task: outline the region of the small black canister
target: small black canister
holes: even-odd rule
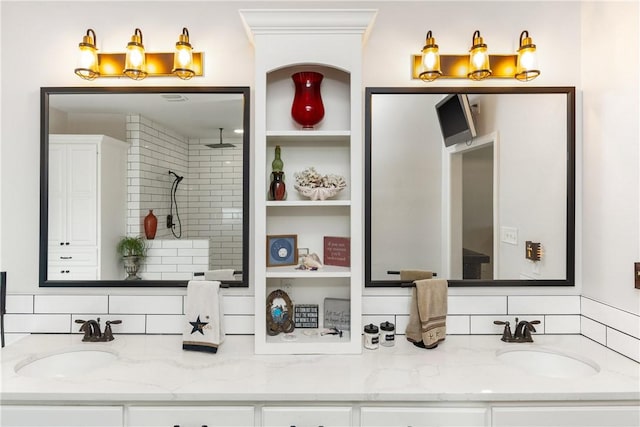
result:
[[[395,340],[395,325],[387,321],[380,324],[380,344],[387,347],[394,346]]]

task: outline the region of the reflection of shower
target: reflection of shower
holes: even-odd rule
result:
[[[173,235],[177,238],[181,238],[182,232],[181,221],[179,215],[177,202],[176,197],[176,193],[178,185],[183,179],[183,176],[179,176],[175,173],[173,171],[169,171],[169,174],[174,176],[175,178],[172,184],[170,195],[170,213],[167,217],[167,228],[170,228]],[[177,220],[178,231],[176,234],[175,227],[176,225],[173,221],[173,216],[174,206],[175,208],[175,216]]]
[[[222,134],[223,128],[219,128],[220,132],[219,143],[213,144],[207,144],[206,146],[210,148],[228,148],[235,147],[235,145],[230,143],[223,143],[222,136]]]

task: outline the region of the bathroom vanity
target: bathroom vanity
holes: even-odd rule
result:
[[[496,336],[450,336],[436,349],[428,351],[415,347],[399,336],[395,346],[363,351],[362,355],[255,355],[252,336],[229,336],[215,355],[181,351],[181,335],[119,335],[110,343],[82,343],[79,335],[30,335],[2,350],[2,426],[279,426],[462,426],[637,426],[640,420],[640,365],[582,336],[574,335],[538,335],[532,344],[505,344]],[[523,366],[502,356],[516,350]],[[549,360],[531,358],[549,353]]]

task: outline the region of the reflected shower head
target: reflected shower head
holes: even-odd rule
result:
[[[183,180],[184,176],[178,176],[175,172],[171,171],[169,171],[169,174],[174,176],[177,184]]]
[[[219,143],[213,144],[206,144],[207,147],[216,149],[217,148],[231,148],[236,146],[233,144],[227,143],[223,143],[222,136],[222,134],[223,128],[219,128],[220,132],[220,136]]]

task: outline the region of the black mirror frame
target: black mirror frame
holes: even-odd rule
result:
[[[89,94],[106,93],[110,94],[145,93],[225,93],[242,94],[244,98],[243,113],[243,199],[242,203],[243,211],[243,228],[242,280],[236,281],[223,281],[223,287],[249,287],[249,278],[250,204],[250,88],[242,86],[236,87],[166,87],[156,86],[154,87],[41,87],[40,92],[40,147],[40,228],[39,251],[39,287],[148,287],[152,288],[169,287],[187,287],[187,280],[143,280],[134,282],[122,280],[70,281],[47,280],[48,242],[48,205],[49,143],[48,139],[49,119],[49,96],[53,94]]]
[[[418,87],[366,87],[365,92],[365,228],[365,287],[403,287],[408,285],[399,280],[372,280],[371,265],[371,187],[371,117],[372,95],[381,94],[528,94],[564,94],[568,97],[566,101],[567,115],[566,119],[567,131],[567,167],[566,234],[567,238],[566,253],[566,279],[524,280],[482,280],[478,279],[454,280],[448,280],[449,287],[477,287],[481,286],[494,287],[517,286],[575,286],[575,132],[575,87],[445,87],[422,88]]]

